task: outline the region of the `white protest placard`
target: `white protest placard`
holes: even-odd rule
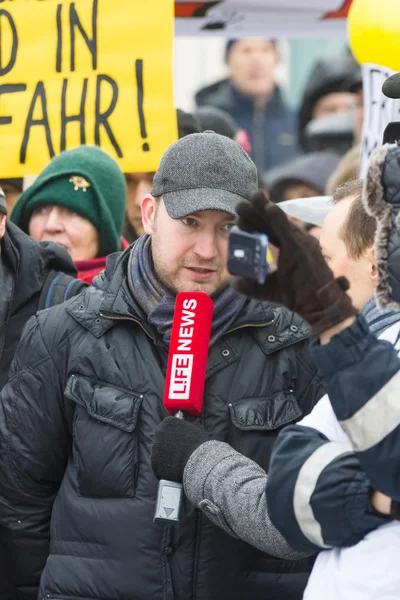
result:
[[[383,134],[388,123],[393,122],[400,121],[400,100],[388,99],[382,92],[382,85],[388,77],[394,74],[393,70],[375,65],[371,64],[366,64],[362,66],[363,78],[364,102],[364,117],[361,152],[360,169],[359,173],[360,177],[364,177],[367,167],[369,158],[373,150],[383,142]]]
[[[175,22],[177,35],[225,35],[231,37],[249,36],[292,37],[313,37],[346,36],[346,20],[352,0],[196,0],[175,0]]]

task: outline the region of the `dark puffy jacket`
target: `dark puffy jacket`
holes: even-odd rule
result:
[[[399,337],[399,323],[391,327],[392,342],[377,339],[370,331],[361,314],[355,323],[335,336],[327,345],[314,344],[311,351],[324,381],[329,397],[322,399],[312,413],[298,424],[287,427],[279,435],[274,448],[267,485],[267,502],[270,519],[294,548],[304,551],[326,548],[351,546],[360,542],[370,532],[391,521],[391,517],[379,513],[372,509],[370,498],[372,489],[381,490],[392,498],[400,498],[400,471],[398,457],[400,442],[398,395],[400,361],[397,350],[392,346]],[[337,556],[337,566],[345,558]]]
[[[265,107],[261,109],[256,107],[252,98],[241,93],[233,87],[229,80],[222,80],[198,91],[195,97],[196,102],[198,106],[211,105],[229,113],[239,126],[249,134],[252,147],[251,155],[257,167],[261,171],[267,170],[295,157],[299,152],[297,145],[297,134],[296,130],[297,124],[296,112],[284,103],[280,89],[276,86]]]
[[[0,528],[4,529],[2,544],[18,599],[36,600],[42,571],[38,598],[126,600],[186,600],[301,599],[310,565],[305,561],[297,563],[275,559],[226,534],[188,503],[184,504],[178,529],[153,524],[157,484],[149,460],[155,428],[166,415],[162,402],[168,352],[153,340],[145,318],[132,299],[125,278],[130,249],[108,259],[106,271],[80,296],[48,311],[43,311],[30,321],[13,365],[12,379],[2,392],[0,410],[0,439],[8,441],[0,453]],[[308,328],[300,317],[283,308],[250,301],[235,324],[210,350],[207,370],[202,421],[207,431],[217,439],[223,440],[267,469],[277,431],[309,412],[321,395],[320,384],[308,355]]]
[[[44,243],[40,244],[34,241],[14,224],[7,222],[5,236],[2,241],[2,258],[6,263],[12,274],[11,306],[6,322],[1,324],[0,331],[0,389],[7,383],[9,369],[24,327],[29,318],[35,314],[38,309],[39,297],[47,277],[52,270],[61,271],[72,276],[76,276],[76,270],[66,250],[60,246],[52,243]]]

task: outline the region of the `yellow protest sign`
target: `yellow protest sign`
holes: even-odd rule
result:
[[[2,0],[0,8],[0,177],[18,177],[38,174],[54,155],[84,143],[99,145],[118,161],[124,172],[155,171],[164,149],[177,138],[176,114],[173,105],[172,61],[174,0]]]

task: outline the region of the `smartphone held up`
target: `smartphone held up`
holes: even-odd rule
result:
[[[267,260],[268,240],[268,235],[261,233],[250,233],[243,231],[236,226],[231,229],[229,237],[228,254],[228,269],[231,274],[255,280],[261,285],[265,283],[267,277],[269,265]]]

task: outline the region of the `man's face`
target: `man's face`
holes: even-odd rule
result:
[[[341,228],[345,221],[352,203],[355,197],[350,197],[342,200],[336,205],[332,209],[325,219],[321,232],[320,239],[320,244],[322,252],[335,277],[345,276],[348,280],[350,284],[350,288],[347,292],[351,298],[355,307],[360,310],[374,293],[376,285],[376,281],[373,275],[374,270],[373,253],[373,249],[368,249],[361,258],[355,259],[348,255],[347,249],[343,241],[340,237]]]
[[[278,61],[275,47],[271,41],[263,39],[250,38],[237,41],[230,50],[227,63],[229,72],[229,77],[235,87],[240,91],[250,96],[257,97],[269,96],[273,83],[274,71]]]
[[[147,195],[151,193],[154,175],[154,172],[138,172],[125,174],[125,176],[127,187],[127,217],[138,236],[142,235],[144,231],[142,220],[141,205],[143,198]]]
[[[313,109],[312,116],[313,119],[318,119],[325,116],[347,112],[355,107],[357,100],[356,94],[348,92],[333,92],[324,96],[317,101]]]
[[[185,291],[202,291],[211,296],[217,295],[228,286],[232,278],[227,269],[228,239],[230,229],[236,221],[233,216],[225,212],[212,210],[202,211],[180,219],[173,219],[168,215],[162,198],[158,202],[149,195],[143,202],[142,208],[143,220],[146,233],[151,235],[152,258],[156,275],[161,282],[174,293]]]
[[[6,203],[8,214],[10,215],[15,205],[21,194],[20,189],[16,187],[9,182],[0,180],[0,185],[5,195],[6,199]]]

